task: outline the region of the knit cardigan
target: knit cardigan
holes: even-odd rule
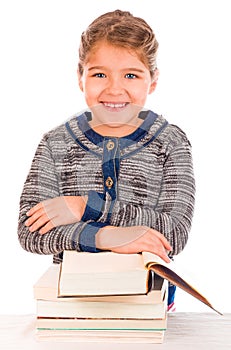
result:
[[[72,250],[96,252],[100,251],[95,247],[95,235],[100,227],[108,225],[117,226],[128,226],[143,225],[156,229],[166,237],[173,249],[171,254],[175,255],[181,252],[186,244],[191,226],[194,207],[195,186],[190,143],[182,130],[176,126],[170,124],[161,116],[156,114],[151,111],[141,112],[139,117],[143,120],[140,127],[134,132],[126,137],[117,138],[113,137],[103,137],[91,129],[89,122],[91,114],[87,111],[79,115],[72,117],[68,122],[57,127],[44,135],[37,149],[20,198],[20,207],[18,227],[18,236],[21,246],[26,250],[33,253],[54,255],[53,262],[61,262],[63,250]],[[26,212],[34,205],[49,198],[60,196],[80,196],[88,194],[88,201],[81,222],[55,227],[42,236],[38,231],[31,233],[25,223],[27,217]]]

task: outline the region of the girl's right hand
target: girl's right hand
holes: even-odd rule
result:
[[[154,229],[145,226],[121,227],[107,226],[100,229],[96,235],[96,246],[98,249],[109,250],[114,252],[119,253],[129,254],[142,252],[144,251],[153,253],[157,255],[161,258],[166,262],[171,262],[168,256],[168,252],[172,250],[172,248],[163,234]]]
[[[88,197],[86,196],[61,196],[59,197],[51,198],[41,202],[36,205],[30,209],[27,213],[28,218],[25,223],[25,224],[29,229],[30,232],[34,232],[38,230],[40,234],[45,234],[53,228],[58,226],[72,224],[80,221],[85,209]]]

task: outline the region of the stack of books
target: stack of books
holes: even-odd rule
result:
[[[63,264],[50,266],[34,285],[34,297],[36,301],[37,312],[36,327],[36,335],[38,340],[81,341],[127,342],[162,343],[164,338],[164,333],[167,327],[167,308],[168,284],[167,280],[148,270],[144,267],[143,256],[139,254],[119,254],[106,252],[97,254],[72,252],[68,251],[64,255]]]
[[[37,305],[36,334],[38,340],[89,342],[162,343],[164,339],[164,334],[167,328],[167,314],[168,280],[180,287],[212,308],[211,304],[198,292],[177,274],[158,257],[150,253],[134,254],[119,254],[111,252],[92,253],[69,251],[65,251],[63,261],[60,265],[51,265],[34,286],[34,297]]]

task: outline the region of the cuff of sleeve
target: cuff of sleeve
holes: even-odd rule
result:
[[[88,194],[88,199],[87,204],[83,215],[81,219],[81,220],[85,222],[89,220],[93,221],[97,221],[100,217],[102,214],[105,202],[104,198],[104,194],[96,192],[97,191],[89,191]]]
[[[98,222],[91,222],[86,225],[81,232],[81,233],[79,237],[79,247],[81,251],[90,252],[95,252],[93,253],[100,252],[101,250],[96,248],[95,243],[95,236],[101,227],[107,226],[107,224],[106,223]]]

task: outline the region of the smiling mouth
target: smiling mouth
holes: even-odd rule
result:
[[[113,110],[118,110],[123,108],[127,106],[128,104],[127,102],[121,103],[106,102],[102,102],[102,103],[105,107],[110,109]]]

